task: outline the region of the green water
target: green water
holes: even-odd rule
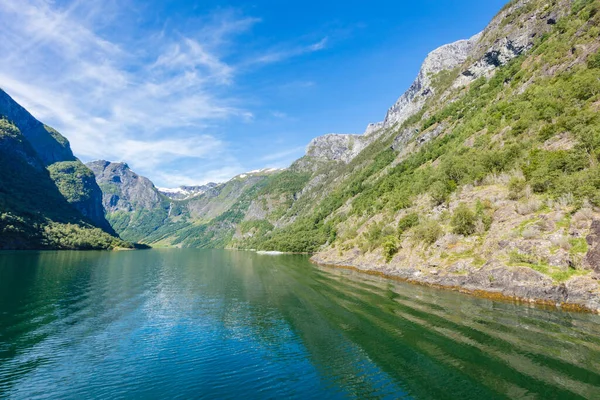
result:
[[[471,399],[520,398],[543,399],[600,398],[600,317],[592,315],[566,313],[492,301],[385,280],[341,270],[316,268],[303,256],[267,256],[247,252],[187,250],[152,250],[129,252],[50,252],[0,253],[0,398],[45,398],[68,399],[93,398],[235,398],[252,399],[275,398],[364,398]]]

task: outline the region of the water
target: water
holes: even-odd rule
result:
[[[130,252],[52,252],[0,253],[0,398],[28,399],[33,398],[77,399],[84,398],[236,398],[249,399],[279,398],[320,399],[353,398],[482,399],[509,398],[600,398],[600,316],[566,313],[474,298],[456,293],[413,286],[342,270],[313,267],[304,256],[274,256],[232,251],[150,250]]]

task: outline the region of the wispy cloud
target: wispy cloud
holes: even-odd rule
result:
[[[305,150],[306,146],[297,147],[270,154],[261,158],[260,161],[267,162],[275,162],[288,161],[291,157],[296,158],[302,154]]]
[[[325,49],[328,41],[328,37],[325,37],[317,42],[306,45],[294,46],[295,47],[278,48],[272,49],[248,61],[247,64],[267,64],[284,61],[285,60],[303,55],[319,51]]]
[[[224,174],[243,172],[240,163],[230,155],[228,145],[217,127],[224,121],[253,121],[254,113],[242,106],[244,100],[236,97],[234,89],[236,78],[249,65],[272,63],[325,49],[327,37],[317,42],[286,48],[277,46],[253,53],[243,59],[227,57],[235,52],[234,39],[248,32],[261,19],[246,16],[235,10],[221,10],[194,21],[194,29],[171,28],[168,20],[163,27],[135,38],[107,33],[121,26],[124,19],[133,19],[136,15],[122,15],[121,2],[110,0],[103,2],[74,1],[59,4],[49,0],[1,0],[0,6],[0,52],[4,60],[0,64],[0,86],[41,120],[52,125],[68,137],[75,153],[84,160],[101,158],[127,161],[132,167],[158,181],[180,184],[198,183],[206,179],[223,179]],[[178,159],[203,160],[205,168],[201,171],[196,168],[178,169],[168,164]],[[211,164],[212,160],[226,160],[231,164],[225,167]],[[285,115],[280,112],[275,119]]]

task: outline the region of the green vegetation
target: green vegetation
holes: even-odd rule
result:
[[[131,245],[91,225],[83,217],[66,199],[56,186],[49,173],[29,143],[20,132],[18,128],[5,119],[0,118],[0,190],[0,248],[37,249],[53,248],[68,249],[106,249],[118,247],[127,248]],[[81,186],[64,174],[66,169],[72,168],[76,172],[80,167],[81,163],[59,163],[63,166],[54,166],[53,171],[58,182],[62,183],[62,189],[70,195],[69,199],[75,201],[81,198]],[[89,171],[85,166],[82,172],[87,175]]]
[[[462,235],[468,236],[474,233],[476,228],[476,216],[474,212],[464,203],[460,203],[454,212],[452,218],[451,223],[454,233]]]
[[[392,260],[393,256],[398,252],[398,244],[397,239],[393,236],[387,236],[384,240],[382,245],[383,249],[383,253],[385,258],[388,263]]]
[[[94,176],[91,170],[84,165],[79,161],[68,161],[64,162],[57,162],[47,167],[51,178],[55,183],[59,190],[69,203],[78,203],[88,201],[92,195],[90,186],[85,183],[94,182]]]
[[[401,218],[398,224],[398,237],[402,236],[405,232],[417,225],[418,225],[419,221],[419,216],[418,214],[413,212]]]
[[[398,133],[406,129],[422,132],[437,124],[443,124],[444,133],[421,146],[394,165],[396,154],[390,147],[391,137],[384,134],[383,139],[373,143],[346,166],[340,166],[332,175],[344,178],[336,183],[330,182],[328,192],[309,205],[299,201],[294,203],[287,215],[298,215],[294,222],[265,235],[262,242],[254,237],[253,242],[258,248],[311,252],[336,239],[336,226],[341,220],[354,217],[363,220],[377,214],[388,215],[412,206],[419,195],[428,193],[434,206],[446,203],[458,189],[467,185],[479,185],[489,176],[522,170],[524,178],[513,178],[508,185],[509,195],[512,200],[522,199],[528,186],[536,193],[554,199],[570,194],[578,204],[586,200],[600,206],[600,117],[598,111],[600,91],[600,72],[597,52],[587,57],[585,63],[572,63],[578,55],[573,49],[582,44],[596,43],[598,39],[599,14],[594,12],[599,6],[599,1],[575,2],[572,14],[561,19],[551,32],[539,38],[533,49],[498,69],[490,79],[481,78],[471,83],[465,90],[457,89],[447,97],[455,100],[437,103],[435,95],[425,108],[429,116],[422,121],[422,112],[395,129]],[[463,205],[452,215],[451,224],[454,232],[467,235],[487,230],[491,227],[493,211],[489,204],[477,203],[474,210]],[[398,235],[412,228],[415,239],[428,243],[434,243],[444,231],[438,222],[425,219],[415,227],[415,215],[398,225]],[[534,1],[510,15],[506,23],[517,20],[543,3]],[[455,71],[448,71],[433,78],[433,83],[443,89],[449,86]],[[369,233],[361,239],[369,243],[361,247],[370,248],[374,241]],[[557,136],[568,131],[570,141],[558,141]],[[349,203],[351,207],[340,212],[342,206]],[[558,72],[547,74],[547,70],[553,67]],[[464,146],[469,138],[474,145]],[[549,145],[555,138],[558,145]]]
[[[435,243],[444,233],[443,229],[437,221],[430,219],[425,219],[418,225],[413,229],[414,239],[417,241],[423,242],[428,245]]]

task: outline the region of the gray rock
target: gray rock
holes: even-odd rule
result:
[[[372,140],[367,135],[343,134],[328,134],[314,139],[308,145],[306,153],[307,156],[325,160],[340,161],[347,163],[362,151]]]
[[[591,225],[590,234],[585,238],[589,246],[589,249],[584,261],[587,267],[591,268],[596,272],[600,272],[600,220],[594,220]]]
[[[103,160],[99,160],[86,164],[95,174],[97,182],[102,189],[103,193],[102,202],[107,213],[112,213],[118,211],[122,211],[131,212],[143,209],[150,210],[159,207],[162,202],[162,198],[158,191],[150,180],[133,172],[126,163],[113,163]]]

